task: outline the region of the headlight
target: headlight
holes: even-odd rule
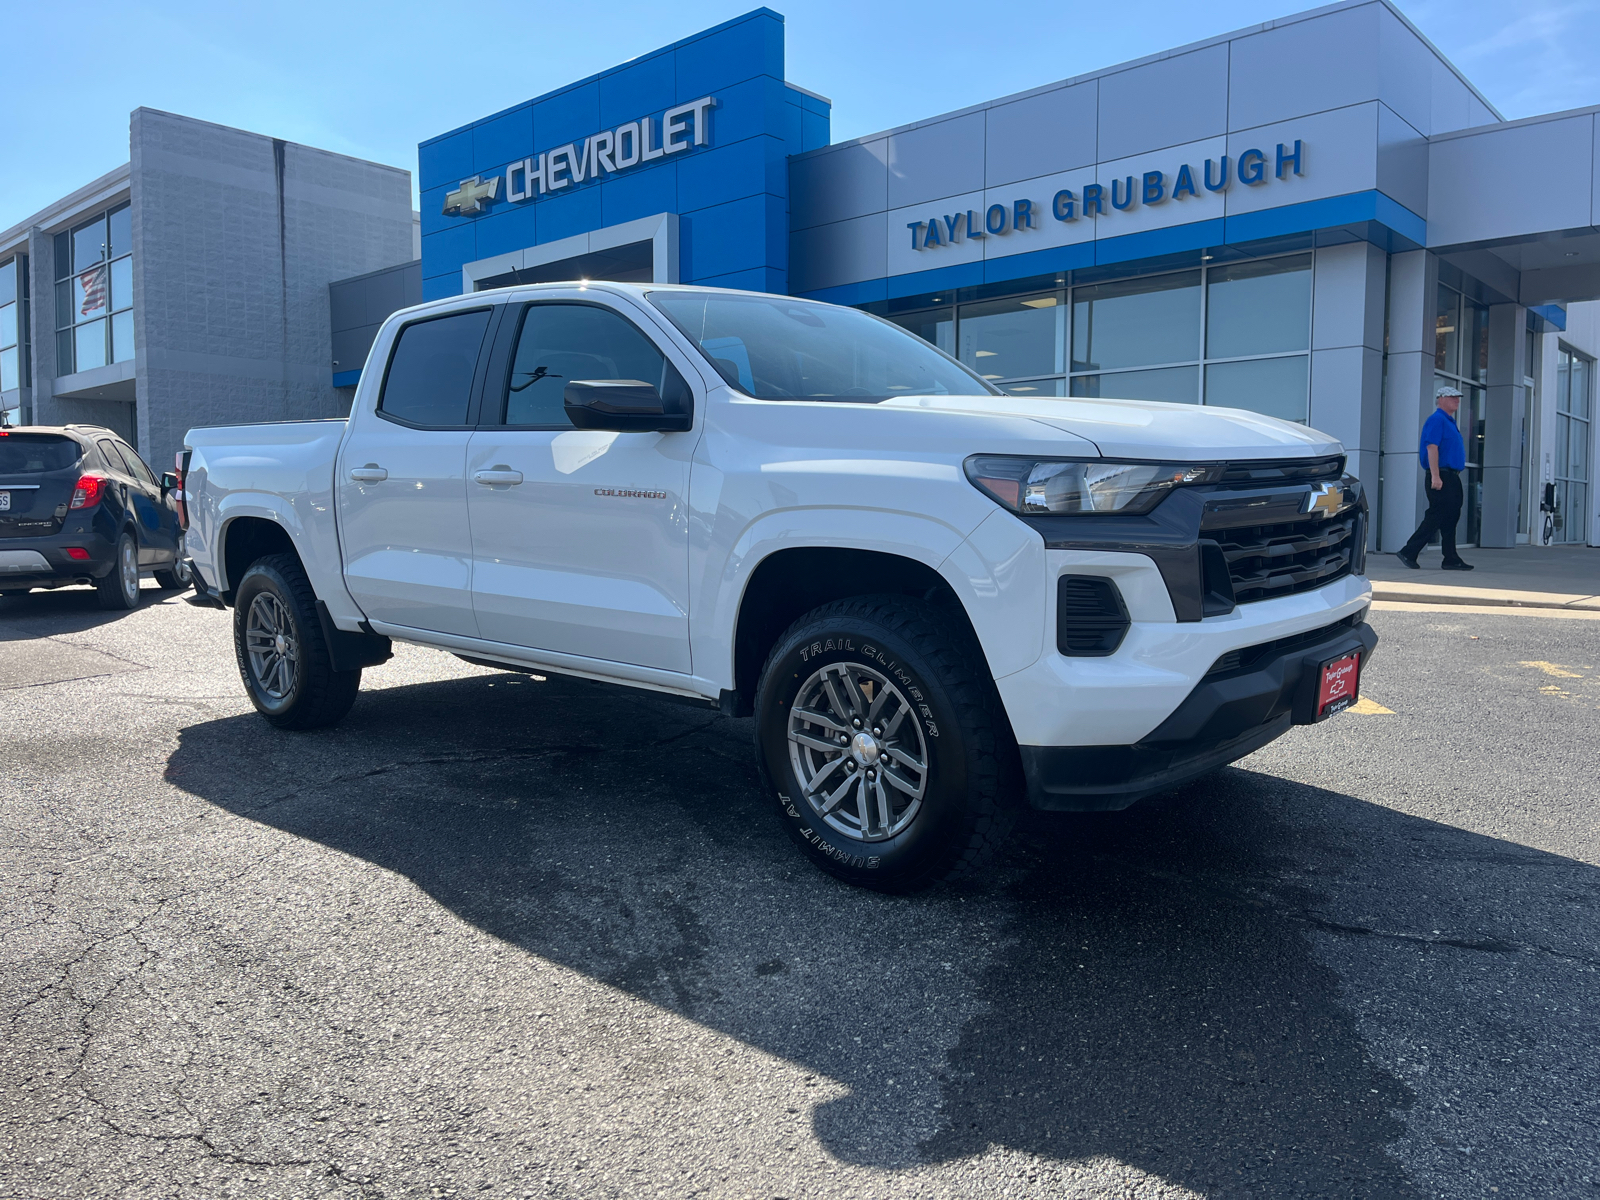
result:
[[[966,475],[977,488],[1008,509],[1019,514],[1147,513],[1174,487],[1217,481],[1223,474],[1223,464],[1181,464],[1102,460],[1037,459],[1023,457],[979,455],[965,460]]]

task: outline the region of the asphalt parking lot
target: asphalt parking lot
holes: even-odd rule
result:
[[[336,731],[286,735],[253,715],[235,675],[226,616],[147,589],[145,607],[117,618],[81,589],[0,601],[0,715],[5,737],[0,850],[0,1197],[777,1197],[1600,1196],[1600,828],[1595,785],[1600,729],[1600,620],[1440,610],[1375,612],[1382,643],[1365,682],[1366,709],[1291,735],[1200,785],[1116,815],[1029,820],[991,880],[895,899],[850,889],[810,869],[791,848],[756,790],[748,724],[644,694],[482,670],[436,652],[401,647]]]

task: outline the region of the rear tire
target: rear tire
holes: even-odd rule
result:
[[[131,532],[124,531],[119,537],[115,548],[112,568],[105,577],[95,582],[98,604],[102,610],[113,611],[133,610],[139,603],[140,581],[137,544]]]
[[[1014,825],[1020,793],[1020,760],[991,678],[973,639],[927,602],[899,596],[877,596],[833,602],[803,616],[780,638],[767,659],[755,699],[755,734],[760,765],[786,829],[813,864],[847,882],[886,892],[908,892],[971,872],[996,853]]]
[[[153,572],[154,579],[160,588],[169,591],[178,591],[187,590],[190,586],[192,581],[188,566],[181,560],[177,560],[168,570],[157,570]]]
[[[236,589],[234,620],[236,658],[245,688],[258,712],[277,728],[303,730],[333,726],[347,714],[359,692],[362,670],[334,671],[316,611],[315,594],[297,557],[286,553],[259,558],[248,570]]]

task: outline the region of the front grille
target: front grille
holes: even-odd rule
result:
[[[1294,522],[1216,530],[1208,535],[1217,541],[1226,560],[1236,602],[1241,604],[1313,590],[1351,573],[1358,513],[1353,512],[1331,519],[1312,517]]]
[[[1271,655],[1280,655],[1301,647],[1318,643],[1338,631],[1360,625],[1366,617],[1368,611],[1364,608],[1351,616],[1323,627],[1252,646],[1230,651],[1219,657],[1204,677],[1208,679],[1248,670],[1261,660]]]
[[[1058,611],[1057,632],[1059,653],[1068,656],[1104,657],[1112,654],[1122,642],[1131,622],[1119,591],[1111,579],[1095,576],[1065,575],[1060,578],[1058,585]]]
[[[1232,462],[1226,465],[1222,480],[1223,484],[1296,482],[1339,479],[1342,474],[1346,460],[1341,456],[1317,459],[1264,460]]]

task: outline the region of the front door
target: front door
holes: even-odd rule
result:
[[[497,405],[486,397],[484,421],[467,450],[467,479],[474,559],[473,598],[480,636],[495,642],[689,674],[686,491],[696,432],[628,433],[576,430],[564,416],[563,389],[572,380],[629,379],[649,382],[664,394],[686,388],[679,368],[625,315],[601,304],[577,301],[539,301],[523,308],[512,362]]]
[[[369,620],[420,630],[476,637],[478,632],[471,605],[471,542],[468,524],[466,462],[473,383],[492,310],[485,308],[414,321],[399,330],[375,412],[355,413],[335,470],[340,539],[347,588]]]

